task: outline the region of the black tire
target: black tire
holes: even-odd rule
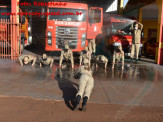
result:
[[[25,38],[22,38],[21,40],[21,44],[20,49],[21,47],[21,53],[23,53],[24,49],[25,45],[24,47]]]

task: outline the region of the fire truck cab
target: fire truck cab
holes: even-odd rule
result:
[[[31,24],[32,20],[31,22],[31,17],[28,17],[24,15],[19,15],[19,23],[21,23],[21,25],[19,29],[21,33],[20,37],[21,41],[21,45],[20,49],[21,47],[21,52],[23,52],[25,46],[30,45],[32,42],[32,28]],[[6,13],[10,14],[11,12],[11,7],[9,6],[0,6],[0,13]],[[0,19],[5,20],[10,20],[10,15],[6,15],[6,14],[4,15],[0,14]],[[1,24],[0,27],[1,28],[11,29],[9,28],[7,26],[5,23],[6,26],[2,25],[4,26],[1,27]],[[3,32],[0,33],[2,33],[1,35],[1,41],[3,41],[2,39],[4,39]],[[19,12],[22,13],[22,11],[19,7]],[[10,37],[9,40],[11,39]]]
[[[21,48],[23,51],[24,47],[25,47],[31,44],[32,44],[32,16],[30,16],[20,15],[19,17],[19,21],[21,24],[20,30],[21,32]],[[21,9],[19,10],[22,14],[23,13]]]
[[[56,15],[49,15],[47,18],[46,38],[45,41],[45,51],[61,51],[65,44],[68,44],[70,48],[73,52],[81,52],[88,43],[89,40],[94,39],[98,36],[96,35],[102,34],[103,18],[103,9],[98,7],[92,7],[88,9],[88,5],[87,4],[66,2],[66,6],[48,6],[47,11],[47,13],[54,13],[54,11]]]

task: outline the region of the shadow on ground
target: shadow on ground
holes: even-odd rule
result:
[[[74,100],[76,96],[77,92],[78,84],[70,80],[70,79],[72,75],[73,71],[63,69],[59,68],[58,70],[57,68],[57,74],[55,78],[57,80],[58,84],[58,85],[60,89],[63,93],[63,98],[65,103],[69,109],[73,110],[74,108]]]

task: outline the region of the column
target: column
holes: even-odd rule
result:
[[[158,24],[157,31],[158,29],[157,35],[157,39],[158,47],[156,49],[156,55],[155,59],[157,63],[157,64],[162,65],[163,65],[163,1],[161,0],[156,0],[156,2],[158,6],[159,13],[158,20]]]

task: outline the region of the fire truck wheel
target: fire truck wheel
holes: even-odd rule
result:
[[[24,43],[25,39],[23,37],[21,40],[21,53],[23,53],[24,49]]]

